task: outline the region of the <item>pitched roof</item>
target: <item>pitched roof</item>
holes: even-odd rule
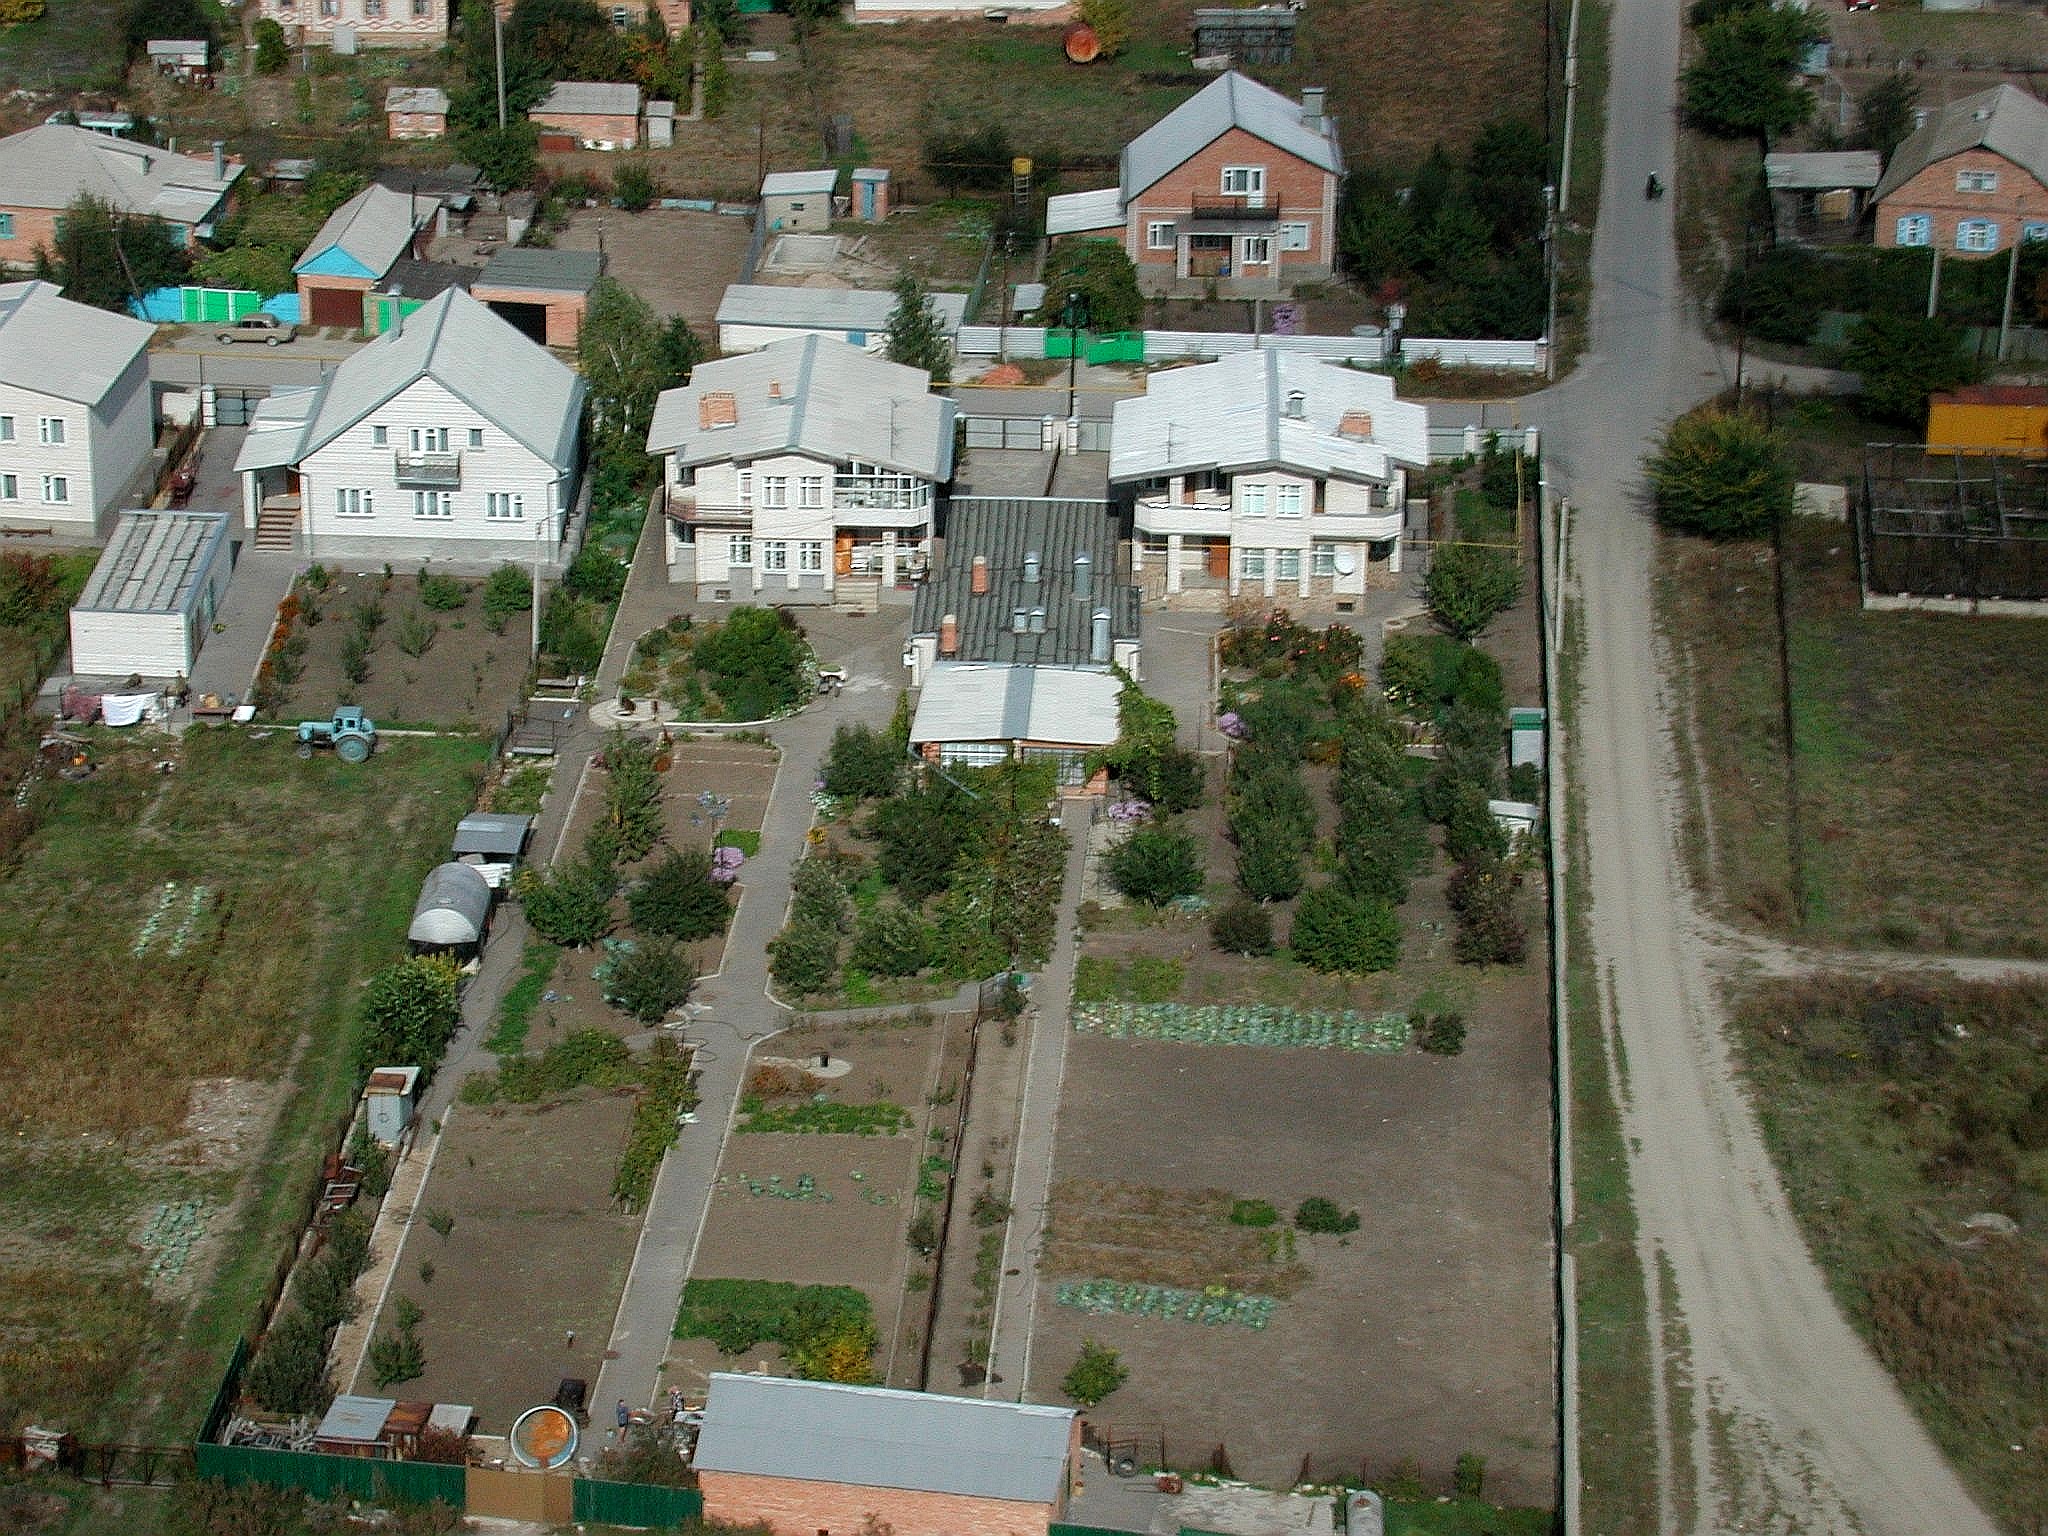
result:
[[[716,314],[717,325],[753,325],[877,332],[885,330],[896,301],[890,290],[820,288],[737,284],[726,287]],[[964,322],[966,294],[935,292],[928,295],[950,335]]]
[[[276,390],[259,408],[236,466],[240,470],[297,463],[337,437],[418,380],[429,377],[519,443],[560,469],[573,465],[586,382],[580,376],[460,288],[448,288],[406,317],[402,324],[361,348],[306,390]]]
[[[159,216],[176,223],[197,224],[208,218],[243,171],[241,164],[229,164],[217,178],[210,160],[191,157],[71,125],[46,123],[0,140],[0,206],[61,210],[82,195],[89,195],[124,213]]]
[[[1264,349],[1230,355],[1212,363],[1153,374],[1145,396],[1115,402],[1109,475],[1113,484],[1210,468],[1239,472],[1274,466],[1339,479],[1386,481],[1400,465],[1419,469],[1428,463],[1427,411],[1421,406],[1396,399],[1392,380],[1301,354]],[[1340,426],[1352,412],[1370,416],[1370,437],[1362,439],[1340,432]],[[1301,417],[1287,415],[1289,397],[1300,393]]]
[[[388,90],[385,109],[387,113],[417,113],[445,115],[449,111],[450,100],[447,92],[439,87],[394,87]]]
[[[1004,741],[1027,741],[1089,747],[1108,746],[1116,741],[1120,728],[1118,700],[1122,682],[1111,672],[1033,666],[939,661],[929,672],[922,687],[910,731],[911,744]]]
[[[1057,1502],[1065,1479],[1073,1410],[905,1391],[713,1372],[693,1465],[704,1470],[1048,1504]]]
[[[504,247],[494,254],[474,280],[476,284],[488,288],[588,292],[603,273],[604,258],[600,252],[530,247]]]
[[[74,611],[164,615],[182,613],[195,588],[206,579],[228,533],[226,514],[163,510],[123,512],[105,550],[74,607]]]
[[[641,94],[638,84],[598,82],[562,81],[555,84],[549,95],[534,111],[543,114],[637,116],[640,108]]]
[[[957,619],[960,661],[1063,667],[1101,666],[1090,661],[1092,615],[1101,608],[1110,610],[1112,640],[1132,640],[1139,635],[1139,589],[1117,580],[1118,539],[1107,501],[957,497],[950,502],[942,568],[916,589],[911,627],[914,634],[936,634],[948,613]],[[1076,593],[1075,559],[1083,551],[1090,556],[1089,594]],[[973,560],[978,554],[987,562],[987,592],[973,592]],[[1038,555],[1038,581],[1027,581],[1027,555]],[[1043,632],[1029,630],[1033,611],[1043,609]],[[1027,630],[1019,634],[1015,620],[1020,611],[1026,615]]]
[[[814,335],[779,341],[759,350],[698,365],[687,385],[660,394],[646,441],[650,454],[673,453],[681,465],[752,461],[773,453],[801,452],[839,463],[858,460],[939,482],[951,477],[956,403],[931,392],[928,372],[887,361],[838,340]],[[730,418],[730,425],[711,425],[711,415]]]
[[[760,190],[763,196],[820,194],[832,193],[837,182],[838,172],[835,167],[816,170],[768,173],[763,179]]]
[[[373,182],[335,209],[295,263],[294,272],[316,268],[375,279],[382,277],[407,250],[420,229],[433,217],[439,204],[431,197],[414,197]]]
[[[1765,182],[1771,190],[1802,191],[1829,191],[1847,188],[1870,188],[1877,185],[1882,171],[1882,158],[1875,150],[1851,151],[1775,152],[1765,156]]]
[[[1343,161],[1332,128],[1305,121],[1301,104],[1233,70],[1224,73],[1133,140],[1123,150],[1119,190],[1127,203],[1232,128],[1237,128],[1328,172],[1342,175]]]
[[[1958,100],[1941,109],[1896,149],[1875,194],[1880,202],[1931,165],[1967,150],[1981,148],[2000,155],[2048,186],[2048,105],[2015,86],[2003,84]]]
[[[0,382],[90,406],[99,402],[149,344],[156,328],[146,322],[67,300],[55,285],[40,280],[0,284]]]

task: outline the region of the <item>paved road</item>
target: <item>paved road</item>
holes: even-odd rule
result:
[[[188,387],[204,384],[226,387],[263,389],[316,383],[322,372],[358,351],[365,342],[308,337],[277,347],[218,343],[209,331],[189,331],[149,351],[151,382],[161,386]]]
[[[1657,1414],[1664,1436],[1661,1530],[1838,1532],[1859,1529],[1877,1536],[1989,1536],[1993,1529],[1912,1414],[1892,1380],[1838,1312],[1797,1228],[1743,1093],[1724,1037],[1711,930],[1701,921],[1677,854],[1678,782],[1652,616],[1653,532],[1639,504],[1639,454],[1670,416],[1720,386],[1728,365],[1699,335],[1677,279],[1670,200],[1646,204],[1640,189],[1651,170],[1671,176],[1680,7],[1667,0],[1620,0],[1615,11],[1603,214],[1595,241],[1592,351],[1572,381],[1530,402],[1576,507],[1571,534],[1586,641],[1579,739],[1570,746],[1587,813],[1594,959],[1626,1059],[1624,1108],[1634,1195],[1653,1288],[1657,1258],[1669,1263],[1686,1356],[1663,1359],[1664,1331],[1652,1322],[1661,1373],[1690,1412]]]

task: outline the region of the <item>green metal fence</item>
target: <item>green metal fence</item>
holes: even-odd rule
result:
[[[1139,330],[1088,335],[1084,351],[1084,361],[1091,363],[1142,363],[1145,358],[1145,332]]]
[[[573,1484],[574,1518],[578,1521],[634,1527],[670,1527],[702,1517],[703,1496],[696,1490],[578,1479]]]
[[[373,336],[380,335],[391,329],[405,316],[420,308],[425,301],[390,295],[370,293],[365,295],[365,316],[364,329]]]
[[[464,1467],[422,1462],[404,1462],[203,1443],[195,1446],[195,1469],[201,1478],[214,1478],[234,1485],[258,1483],[273,1487],[298,1489],[319,1500],[338,1494],[380,1503],[398,1500],[419,1503],[439,1501],[462,1510],[466,1501],[466,1473]]]
[[[179,290],[183,321],[190,323],[215,323],[239,320],[261,308],[262,294],[246,290],[230,290],[185,286]]]

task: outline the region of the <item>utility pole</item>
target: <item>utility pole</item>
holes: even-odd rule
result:
[[[1926,316],[1930,320],[1936,317],[1939,301],[1942,250],[1937,245],[1933,251],[1933,257],[1928,294]]]
[[[2020,242],[2016,240],[2010,248],[2008,273],[2005,288],[1996,355],[1996,360],[2001,363],[2007,360],[2016,287]]]
[[[1078,338],[1082,309],[1082,295],[1077,291],[1070,291],[1067,296],[1064,315],[1070,335],[1070,344],[1067,418],[1070,432],[1078,436],[1078,427],[1073,425],[1077,418],[1077,370],[1079,351]]]
[[[492,0],[493,8],[496,68],[496,93],[498,129],[502,133],[507,127],[507,115],[504,54],[503,12],[496,0]]]

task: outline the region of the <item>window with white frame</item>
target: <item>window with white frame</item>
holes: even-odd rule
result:
[[[0,415],[0,443],[14,442],[16,438],[15,417],[11,415]]]
[[[2048,222],[2032,221],[2022,224],[2021,235],[2022,242],[2030,244],[2048,241]]]
[[[1244,236],[1242,240],[1241,259],[1242,263],[1248,265],[1259,265],[1270,264],[1272,257],[1272,240],[1270,236]]]
[[[1278,486],[1276,492],[1276,511],[1278,516],[1299,518],[1302,514],[1304,506],[1303,487],[1297,484]]]
[[[419,18],[425,18],[432,15],[432,0],[412,0],[411,11],[413,16]]]
[[[491,492],[486,495],[486,519],[496,521],[514,521],[523,519],[523,493]]]
[[[1311,249],[1311,226],[1305,222],[1291,222],[1280,225],[1281,250],[1287,252],[1304,252]]]
[[[1265,186],[1265,171],[1263,167],[1253,166],[1225,166],[1221,172],[1221,192],[1226,195],[1255,198],[1263,196]]]
[[[436,520],[453,518],[453,498],[451,493],[435,491],[414,491],[413,496],[413,514],[415,518]]]
[[[1275,551],[1275,575],[1279,580],[1298,581],[1301,575],[1302,551],[1298,548],[1283,548]]]
[[[1983,193],[1995,193],[1998,188],[1999,178],[1996,170],[1959,169],[1956,173],[1956,190],[1960,192]]]
[[[388,427],[383,425],[373,425],[371,429],[372,445],[380,448],[388,446],[389,438]]]
[[[45,503],[60,504],[69,502],[70,498],[68,477],[60,475],[45,475],[42,481],[43,493],[42,498]]]
[[[1956,238],[1956,250],[1971,252],[1989,252],[1998,249],[1999,225],[1993,220],[1965,220],[1958,223]]]
[[[444,427],[415,427],[410,430],[410,445],[412,453],[445,453],[449,451],[449,431]]]
[[[473,427],[468,430],[468,447],[472,449],[481,449],[483,445],[483,429],[479,427]]]
[[[19,500],[19,484],[18,477],[14,474],[0,474],[0,501],[6,501],[10,502]]]
[[[1265,548],[1243,547],[1240,552],[1240,575],[1246,579],[1264,579],[1267,571],[1267,552]]]
[[[1315,577],[1334,577],[1336,573],[1336,547],[1334,543],[1318,542],[1311,547],[1311,575]]]
[[[1931,244],[1931,216],[1923,213],[1898,216],[1895,227],[1895,244],[1900,247],[1923,247]]]
[[[1252,517],[1263,517],[1268,509],[1268,485],[1254,482],[1239,486],[1239,510],[1241,515]]]
[[[0,212],[0,239],[10,239],[14,237],[14,217],[12,213]]]
[[[761,480],[761,505],[766,508],[786,508],[788,504],[788,477],[764,475]]]
[[[1146,224],[1146,241],[1147,249],[1158,251],[1174,249],[1176,242],[1176,225],[1170,221],[1153,221]]]
[[[786,541],[778,540],[768,540],[763,542],[761,567],[764,571],[772,573],[786,573],[788,569],[788,545]]]
[[[822,574],[824,567],[824,544],[822,540],[804,540],[798,542],[798,569],[800,574]]]
[[[332,18],[339,15],[339,0],[320,0],[320,15],[324,18]]]
[[[743,506],[751,505],[753,497],[753,474],[751,470],[744,469],[737,471],[737,493],[739,504]]]
[[[825,477],[806,475],[799,478],[799,507],[812,509],[821,508],[825,505],[824,498]]]
[[[370,489],[350,488],[336,488],[336,516],[350,518],[374,516],[373,493]]]
[[[383,0],[363,0],[364,14],[366,18],[381,18],[384,13]]]
[[[727,563],[729,567],[750,567],[753,563],[752,536],[743,534],[734,534],[727,537]]]
[[[46,416],[39,418],[39,441],[45,445],[63,445],[66,441],[66,424],[64,418]]]

